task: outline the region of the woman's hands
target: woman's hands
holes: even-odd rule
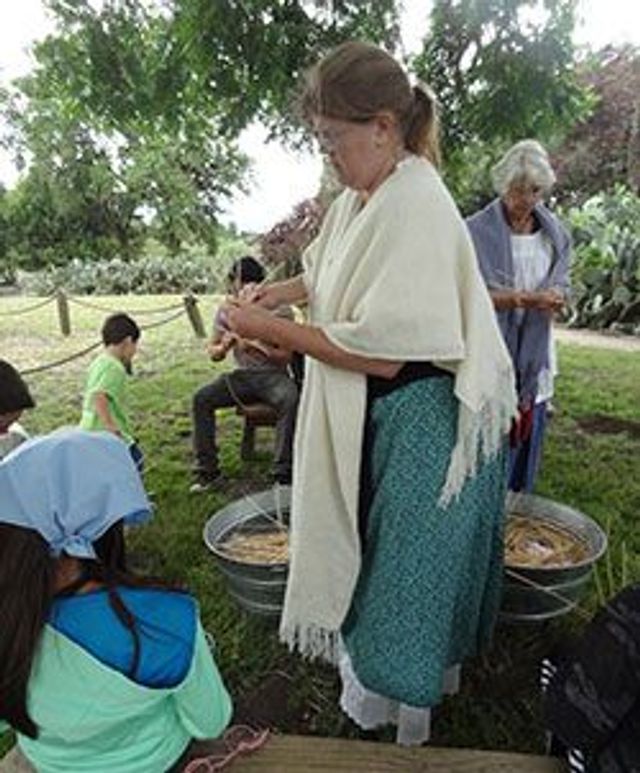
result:
[[[302,278],[300,275],[280,282],[245,285],[237,296],[239,300],[253,303],[267,309],[274,310],[282,305],[286,305],[302,303],[308,300],[306,287]]]
[[[246,284],[240,291],[237,297],[239,301],[249,304],[255,304],[266,309],[275,310],[281,303],[278,293],[274,285],[260,284]]]
[[[556,289],[546,289],[544,290],[531,291],[519,290],[498,290],[490,292],[494,305],[497,310],[509,309],[522,309],[543,311],[549,313],[550,315],[560,311],[564,306],[566,301],[564,295]]]
[[[520,301],[519,308],[528,309],[535,309],[538,311],[546,311],[552,314],[562,309],[565,303],[564,295],[556,290],[550,289],[548,290],[535,290],[531,292],[520,292]]]
[[[526,293],[525,308],[530,308],[553,313],[560,311],[564,307],[565,303],[564,295],[554,289],[547,289],[545,290],[535,291]]]
[[[245,339],[256,339],[264,341],[270,341],[269,329],[274,318],[268,308],[253,301],[238,299],[226,307],[227,320],[230,330],[238,336]]]

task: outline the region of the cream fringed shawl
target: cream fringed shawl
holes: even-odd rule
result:
[[[357,192],[345,191],[330,208],[318,238],[306,252],[304,280],[310,295],[310,323],[322,329],[334,344],[352,353],[395,361],[430,361],[453,373],[459,406],[458,435],[439,503],[446,518],[446,503],[459,492],[466,478],[473,475],[481,453],[489,457],[498,451],[517,408],[511,362],[497,325],[494,310],[478,269],[474,251],[464,223],[439,176],[428,162],[413,156],[401,162],[362,208]],[[361,450],[366,404],[366,376],[309,359],[302,393],[295,441],[290,572],[280,630],[281,639],[306,654],[336,661],[337,634],[349,608],[360,567],[358,502]]]

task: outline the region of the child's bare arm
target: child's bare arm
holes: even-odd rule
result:
[[[96,412],[106,430],[107,430],[117,435],[121,434],[111,414],[107,393],[103,392],[97,392],[94,397]]]
[[[223,332],[216,331],[207,344],[207,351],[211,359],[216,362],[224,359],[231,348],[233,347],[237,340],[237,336],[227,331]]]

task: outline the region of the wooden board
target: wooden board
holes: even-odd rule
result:
[[[564,769],[557,759],[524,754],[432,747],[408,748],[395,745],[355,740],[294,736],[273,735],[264,748],[248,756],[240,756],[233,762],[232,769],[234,773],[455,773],[560,773]]]

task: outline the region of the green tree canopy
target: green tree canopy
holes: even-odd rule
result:
[[[4,97],[5,112],[11,127],[10,143],[16,157],[30,166],[24,191],[47,190],[27,220],[42,221],[45,197],[48,227],[39,228],[37,240],[32,229],[23,229],[15,244],[27,254],[29,265],[50,259],[51,250],[58,260],[70,259],[79,246],[67,239],[69,218],[77,224],[87,221],[86,209],[101,213],[100,245],[91,229],[84,230],[93,245],[82,253],[104,252],[107,244],[127,255],[135,251],[140,230],[148,220],[155,235],[175,253],[190,238],[215,246],[218,214],[223,200],[241,183],[248,162],[237,149],[237,136],[253,119],[260,118],[277,133],[296,125],[290,105],[301,71],[326,48],[348,37],[366,37],[393,43],[399,35],[395,0],[335,0],[326,3],[289,0],[106,0],[100,6],[87,0],[44,0],[57,23],[56,31],[34,47],[36,68]],[[72,195],[80,166],[86,179],[82,194]],[[31,195],[22,197],[23,206],[30,207]],[[64,217],[58,209],[65,200]]]
[[[551,144],[589,110],[590,102],[587,92],[577,81],[572,40],[576,0],[435,0],[431,18],[431,27],[422,52],[413,63],[416,73],[433,87],[441,106],[444,154],[453,187],[465,204],[474,203],[488,183],[487,166],[495,155],[516,140],[531,137]]]
[[[125,257],[136,255],[146,233],[155,235],[174,253],[192,239],[215,247],[218,215],[225,198],[240,186],[248,164],[236,145],[239,134],[253,119],[259,119],[275,133],[301,138],[292,104],[302,71],[330,47],[348,38],[366,38],[394,50],[399,38],[399,0],[103,0],[44,0],[56,23],[55,32],[34,47],[35,69],[0,97],[12,132],[5,140],[29,170],[19,187],[0,202],[11,248],[30,264],[118,253]],[[442,105],[446,172],[463,207],[486,194],[486,166],[504,145],[525,135],[548,141],[567,130],[589,103],[574,77],[572,37],[575,0],[436,0],[423,52],[410,63],[416,74],[431,83]]]

